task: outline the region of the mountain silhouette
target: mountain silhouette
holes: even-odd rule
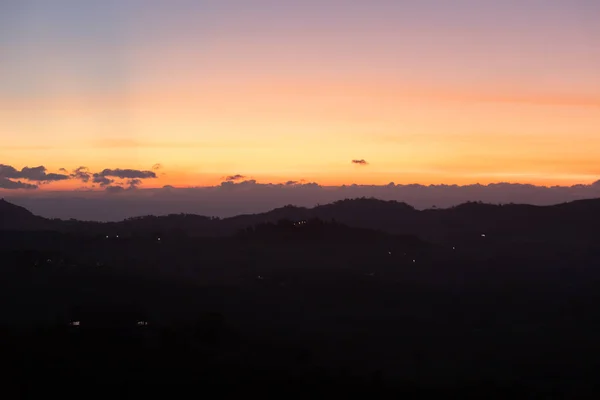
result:
[[[600,214],[600,200],[596,199],[540,207],[520,204],[497,205],[472,202],[445,209],[417,210],[402,202],[362,198],[340,201],[311,208],[285,206],[264,213],[223,219],[185,214],[137,217],[110,223],[47,219],[0,200],[0,292],[11,301],[0,302],[3,324],[9,327],[5,348],[14,350],[10,358],[2,358],[9,371],[20,365],[19,375],[31,380],[29,366],[48,365],[37,373],[44,377],[57,369],[47,361],[48,355],[72,357],[63,363],[79,370],[84,360],[99,375],[124,365],[119,375],[125,378],[154,371],[156,380],[163,381],[173,367],[178,377],[190,373],[190,383],[221,365],[219,376],[229,382],[236,367],[247,365],[241,376],[271,380],[277,375],[260,368],[268,365],[292,375],[311,377],[317,372],[363,377],[376,376],[418,382],[425,386],[455,382],[501,382],[509,387],[518,382],[546,383],[545,377],[595,382],[599,352],[596,345],[599,332],[600,242],[596,222]],[[109,357],[115,360],[110,369],[102,367]],[[187,365],[197,365],[193,374]]]
[[[205,237],[231,236],[248,227],[285,220],[290,222],[316,219],[341,223],[350,227],[370,229],[394,234],[415,235],[425,240],[443,243],[456,243],[466,240],[477,240],[483,235],[489,238],[508,237],[532,240],[565,240],[572,241],[598,234],[594,221],[600,217],[600,199],[582,200],[550,206],[534,206],[522,204],[497,205],[471,202],[445,209],[417,210],[405,203],[394,201],[386,201],[369,198],[343,200],[309,209],[290,205],[259,214],[243,215],[223,219],[187,214],[174,214],[163,216],[150,216],[131,218],[123,221],[106,223],[69,220],[51,220],[36,216],[25,209],[4,201],[0,202],[0,230],[53,230],[65,232],[83,232],[99,234],[131,234],[168,233]]]
[[[47,229],[49,220],[35,215],[25,208],[13,204],[3,199],[0,199],[0,230],[40,230]]]

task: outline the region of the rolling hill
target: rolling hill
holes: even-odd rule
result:
[[[243,215],[223,219],[187,214],[137,217],[118,222],[102,223],[71,220],[51,220],[34,215],[25,209],[2,200],[0,204],[0,230],[51,230],[67,232],[113,235],[173,233],[192,236],[215,237],[231,236],[249,227],[265,223],[275,223],[282,220],[297,221],[316,219],[341,223],[351,227],[362,228],[396,234],[416,235],[424,240],[443,243],[457,243],[474,240],[481,237],[531,241],[563,241],[594,240],[600,235],[595,223],[600,217],[600,199],[584,200],[550,206],[535,206],[519,204],[497,205],[471,202],[447,209],[430,209],[421,211],[401,202],[362,198],[345,200],[310,208],[287,206],[259,214]]]

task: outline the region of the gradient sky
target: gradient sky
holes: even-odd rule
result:
[[[198,186],[218,184],[225,175],[241,174],[264,183],[304,179],[326,185],[405,183],[483,183],[504,181],[543,184],[587,183],[600,179],[600,2],[596,0],[375,0],[363,1],[163,0],[1,0],[0,5],[0,163],[19,168],[43,165],[51,172],[85,166],[94,171],[110,168],[150,169],[156,162],[165,166],[157,179],[144,182],[144,186]],[[44,185],[42,189],[79,188],[83,183],[71,180]],[[351,164],[352,159],[365,159],[368,165]]]

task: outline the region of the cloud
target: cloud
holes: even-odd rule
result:
[[[246,193],[253,191],[261,192],[269,191],[273,193],[278,189],[285,190],[286,192],[293,193],[290,189],[298,187],[305,188],[320,188],[321,186],[315,183],[302,183],[302,181],[288,181],[285,183],[260,183],[253,179],[249,180],[245,180],[240,182],[227,181],[221,182],[221,185],[212,188],[225,189],[229,191],[243,191]],[[209,189],[207,188],[195,188],[198,190]]]
[[[93,191],[93,186],[91,187],[81,186],[83,187],[80,187],[73,189],[75,192],[89,192]]]
[[[81,166],[73,171],[70,175],[71,178],[74,179],[80,180],[85,183],[89,182],[91,175],[88,168],[87,167]]]
[[[142,180],[140,179],[132,179],[127,182],[127,183],[130,188],[137,188],[142,182]]]
[[[154,171],[147,171],[128,169],[104,169],[103,171],[93,175],[101,177],[115,177],[123,179],[148,179],[157,177]]]
[[[65,180],[69,179],[68,175],[51,173],[50,174],[46,173],[46,168],[42,166],[32,167],[34,168],[24,167],[20,172],[18,178],[26,179],[32,181],[44,182]]]
[[[232,175],[225,177],[225,180],[229,182],[234,181],[238,181],[243,180],[247,177],[246,176],[238,174],[234,175]]]
[[[136,178],[128,180],[126,183],[119,183],[114,185],[110,184],[111,185],[105,185],[105,191],[112,194],[121,193],[127,191],[135,190],[141,184],[143,180]]]
[[[128,169],[104,169],[103,171],[93,174],[93,182],[105,187],[111,185],[115,180],[111,178],[129,179],[129,183],[130,187],[135,187],[142,183],[142,179],[152,179],[157,177],[154,171],[148,171]]]
[[[105,189],[106,192],[111,194],[115,194],[124,192],[126,189],[121,186],[116,185],[114,186],[107,186]]]
[[[163,168],[162,164],[158,163],[157,163],[152,166],[152,170],[155,171],[161,170]]]
[[[0,189],[14,190],[19,189],[26,189],[31,190],[36,189],[39,187],[36,185],[32,184],[24,183],[20,181],[15,181],[0,177]]]
[[[0,164],[0,189],[37,189],[39,185],[22,182],[21,179],[38,183],[45,183],[55,181],[60,181],[69,179],[69,176],[64,174],[47,173],[47,169],[43,166],[33,167],[25,167],[19,170],[9,165]]]
[[[19,171],[17,171],[14,167],[2,164],[0,164],[0,178],[18,178]]]
[[[115,180],[106,177],[96,173],[94,174],[93,175],[93,183],[96,183],[100,185],[101,186],[107,186],[113,183],[114,181]]]
[[[353,164],[362,165],[364,166],[369,164],[368,163],[366,160],[362,159],[355,159],[351,161]]]
[[[60,168],[59,171],[60,172],[67,174],[68,173],[67,169],[63,168]]]
[[[0,164],[0,178],[9,179],[23,179],[38,182],[46,182],[68,180],[69,176],[64,174],[46,173],[47,169],[43,166],[33,167],[23,167],[20,171],[13,167],[8,165]]]
[[[226,141],[222,140],[214,141],[191,141],[187,142],[179,140],[173,141],[145,141],[127,138],[104,138],[92,142],[93,148],[106,148],[111,149],[115,148],[119,149],[124,148],[147,148],[170,149],[180,149],[199,148],[203,149],[210,148],[222,149],[239,148],[247,148],[256,146],[260,144],[253,141]]]
[[[157,177],[156,173],[152,171],[128,169],[105,169],[100,172],[92,173],[86,166],[81,166],[75,169],[69,174],[65,168],[61,168],[59,171],[64,173],[48,173],[44,166],[32,167],[25,167],[19,170],[10,165],[0,164],[0,179],[2,179],[2,189],[15,188],[22,188],[33,189],[38,188],[38,185],[24,183],[18,180],[24,180],[39,183],[47,183],[56,181],[73,180],[77,180],[86,183],[92,182],[104,187],[114,184],[116,179],[127,180],[127,186],[130,188],[136,188],[141,185],[143,179],[152,179]],[[159,163],[152,167],[158,169],[162,168]]]
[[[191,213],[210,216],[226,217],[242,214],[263,212],[289,204],[305,208],[349,198],[372,197],[384,200],[403,201],[418,209],[451,207],[468,201],[481,201],[494,204],[521,203],[536,205],[547,205],[588,198],[600,198],[600,183],[550,187],[510,183],[498,183],[486,185],[435,185],[401,184],[322,186],[314,182],[287,185],[285,181],[281,183],[263,183],[250,180],[241,182],[224,182],[213,187],[181,188],[170,186],[164,188],[131,190],[127,185],[127,181],[122,185],[105,185],[105,191],[74,192],[59,192],[39,197],[25,194],[11,197],[17,204],[25,206],[37,214],[49,217],[95,220],[116,220],[139,215],[161,215],[173,213]],[[108,193],[120,193],[114,196],[107,196]]]

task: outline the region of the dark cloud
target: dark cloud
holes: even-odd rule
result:
[[[162,164],[158,163],[157,163],[152,166],[152,170],[155,171],[161,170],[163,168]]]
[[[142,182],[142,180],[140,179],[132,179],[127,182],[127,183],[130,188],[137,188]]]
[[[93,175],[93,183],[96,183],[103,187],[107,186],[113,183],[115,181],[114,180],[101,175],[96,173],[96,174]]]
[[[366,160],[362,159],[355,159],[351,161],[353,164],[362,165],[368,165],[368,162]]]
[[[40,183],[44,183],[67,180],[71,179],[80,181],[84,183],[92,182],[98,184],[102,187],[106,187],[115,183],[115,179],[120,179],[127,180],[127,185],[131,188],[135,188],[141,184],[143,179],[149,179],[156,178],[156,174],[150,171],[127,169],[105,169],[97,173],[92,173],[87,167],[83,166],[78,167],[68,175],[66,169],[62,168],[59,170],[64,174],[48,173],[46,168],[42,166],[34,167],[25,167],[19,170],[9,165],[0,164],[0,179],[2,179],[2,188],[21,188],[34,189],[39,186],[20,182],[19,179]]]
[[[37,189],[38,187],[37,185],[26,183],[19,181],[15,181],[0,177],[0,189],[16,190],[19,189],[29,189],[27,190]]]
[[[429,185],[407,184],[324,186],[314,183],[303,183],[292,185],[281,183],[260,183],[253,180],[238,182],[224,182],[217,186],[190,188],[177,188],[169,185],[164,188],[130,190],[125,179],[124,185],[105,185],[103,191],[49,193],[43,197],[31,196],[25,194],[12,197],[16,204],[25,206],[37,214],[49,217],[74,218],[93,220],[116,220],[138,215],[180,213],[188,213],[224,217],[242,214],[263,212],[289,204],[297,206],[310,207],[349,198],[374,197],[383,200],[403,201],[419,209],[435,207],[444,208],[470,201],[481,201],[494,204],[521,203],[536,205],[547,205],[588,198],[600,198],[600,183],[566,186],[554,186],[550,187],[522,184],[500,183],[485,185]],[[121,193],[117,195],[107,197],[107,193]]]
[[[47,169],[43,166],[33,167],[23,167],[20,171],[13,167],[8,165],[0,164],[0,178],[9,179],[23,179],[38,182],[46,182],[66,180],[70,177],[64,174],[46,173]]]
[[[88,168],[83,166],[81,166],[73,171],[70,175],[71,178],[75,179],[80,180],[85,183],[89,182],[91,175]]]
[[[94,175],[94,176],[105,177],[114,177],[124,179],[149,179],[157,177],[154,171],[147,171],[128,169],[104,169],[103,171]]]
[[[2,164],[0,164],[0,178],[18,178],[19,171],[17,171],[14,167]]]
[[[83,187],[80,187],[73,189],[75,192],[89,192],[93,191],[94,186],[90,187],[82,186]]]
[[[136,190],[138,186],[142,184],[142,179],[134,178],[135,179],[130,179],[125,182],[118,182],[114,184],[114,180],[102,177],[96,178],[100,180],[102,179],[106,179],[111,182],[108,184],[100,184],[105,187],[105,191],[112,194],[120,193],[126,191]],[[101,181],[104,183],[105,181]]]
[[[69,179],[68,175],[52,173],[47,173],[47,169],[43,166],[33,167],[25,167],[20,170],[8,165],[0,164],[0,188],[5,189],[37,189],[39,185],[26,183],[22,182],[21,179],[34,182],[43,183],[55,181],[60,181]]]
[[[60,172],[67,174],[68,174],[68,173],[67,169],[64,168],[60,168],[59,171]]]
[[[147,171],[127,169],[104,169],[103,171],[93,174],[93,182],[105,187],[114,183],[116,180],[111,178],[129,179],[129,186],[134,187],[140,184],[142,179],[149,179],[156,178],[156,174],[151,171]]]
[[[229,182],[234,181],[238,181],[243,180],[247,177],[246,176],[238,174],[234,175],[232,175],[225,177],[225,180]]]
[[[274,194],[273,190],[280,189],[290,193],[294,192],[289,188],[321,188],[321,186],[315,183],[302,183],[302,181],[289,181],[285,183],[260,183],[253,179],[249,180],[245,180],[240,182],[225,181],[215,188],[221,189],[225,189],[229,191],[242,191],[245,193],[250,193],[254,191],[263,193],[267,190]],[[197,188],[194,190],[205,190],[209,188]]]
[[[17,177],[18,178],[26,179],[32,181],[44,182],[55,181],[60,181],[69,179],[68,175],[52,173],[48,174],[46,168],[42,166],[30,168],[25,166]]]
[[[106,192],[112,194],[116,194],[124,192],[126,189],[121,186],[115,185],[114,186],[110,185],[112,186],[107,186],[105,189]]]

